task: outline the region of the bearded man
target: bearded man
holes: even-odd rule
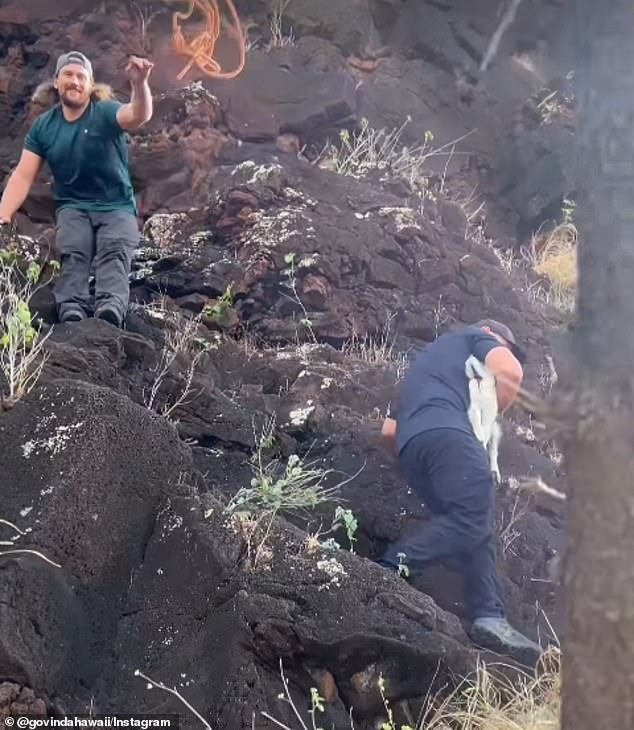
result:
[[[59,322],[80,321],[93,315],[121,327],[129,305],[129,275],[132,259],[139,242],[136,203],[128,165],[128,132],[139,128],[151,119],[153,106],[148,80],[154,64],[145,59],[131,56],[126,70],[131,86],[131,98],[128,104],[102,97],[94,80],[92,64],[85,55],[77,51],[71,51],[58,57],[53,82],[59,102],[35,119],[26,136],[20,160],[8,181],[0,202],[0,223],[8,224],[25,201],[44,161],[48,163],[53,177],[56,214],[56,248],[61,267],[54,293]],[[93,264],[95,277],[94,299],[90,296],[89,283]]]

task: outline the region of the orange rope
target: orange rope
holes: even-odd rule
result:
[[[188,0],[188,10],[184,12],[173,12],[172,17],[172,45],[176,53],[189,59],[187,63],[177,76],[178,81],[182,79],[195,64],[207,76],[218,79],[229,79],[234,78],[244,69],[246,52],[243,32],[238,15],[233,4],[232,0],[226,0],[232,20],[232,25],[227,31],[236,41],[239,51],[239,61],[238,66],[235,70],[227,72],[221,70],[221,66],[213,57],[216,43],[220,34],[221,18],[217,0]],[[197,36],[188,42],[182,32],[179,21],[189,19],[193,13],[195,8],[200,9],[206,16],[206,28]]]

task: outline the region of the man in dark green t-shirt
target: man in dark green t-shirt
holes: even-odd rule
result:
[[[0,203],[0,223],[9,223],[26,198],[45,160],[53,175],[57,225],[56,245],[61,265],[55,296],[60,322],[79,321],[93,315],[121,327],[129,304],[129,274],[132,258],[139,241],[135,199],[128,166],[128,132],[145,124],[152,117],[152,98],[148,82],[153,64],[146,59],[131,57],[126,70],[131,84],[131,100],[126,105],[111,99],[100,99],[96,93],[91,62],[80,52],[72,51],[58,57],[53,84],[59,96],[59,103],[34,121],[26,137],[20,161],[9,179]],[[89,279],[93,262],[95,269],[95,294],[94,305],[89,293]]]

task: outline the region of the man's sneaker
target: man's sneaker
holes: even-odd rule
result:
[[[60,323],[77,322],[86,319],[86,316],[82,310],[78,309],[67,309],[60,317]]]
[[[469,635],[474,644],[498,653],[507,655],[529,666],[536,664],[542,653],[541,647],[537,644],[512,627],[505,618],[497,617],[476,618],[471,627]]]
[[[107,306],[103,306],[95,311],[95,318],[100,319],[106,321],[110,323],[117,327],[121,327],[122,322],[120,317],[116,311],[112,308]]]

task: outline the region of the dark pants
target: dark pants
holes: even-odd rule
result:
[[[57,213],[56,245],[61,267],[54,294],[60,319],[70,311],[79,311],[90,317],[94,311],[106,305],[117,313],[120,319],[124,319],[129,303],[129,274],[132,260],[139,241],[139,232],[136,218],[130,213],[122,211],[102,212],[86,212],[64,207]],[[93,261],[95,269],[95,295],[93,304],[89,291],[89,280]]]
[[[410,486],[433,514],[431,521],[423,526],[418,532],[391,545],[378,560],[380,564],[396,569],[399,563],[398,552],[407,555],[403,560],[414,576],[433,564],[452,558],[460,564],[464,576],[466,601],[472,618],[489,617],[500,617],[504,615],[502,592],[496,573],[496,551],[493,524],[494,484],[485,450],[475,436],[451,429],[438,429],[419,434],[406,445],[399,457],[402,471]]]

